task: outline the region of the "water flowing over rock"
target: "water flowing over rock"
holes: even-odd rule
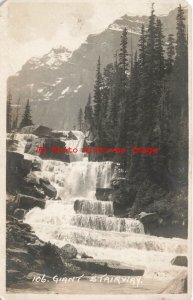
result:
[[[108,215],[113,215],[113,203],[111,202],[107,202],[96,200],[75,200],[74,205],[74,209],[77,213],[88,214],[100,214],[110,216]]]
[[[110,231],[127,232],[140,233],[144,233],[144,229],[142,224],[138,221],[133,219],[129,219],[110,217],[98,215],[89,215],[79,214],[75,216],[74,216],[72,220],[72,224],[76,226],[85,227],[98,230]]]
[[[183,267],[171,265],[171,260],[177,255],[186,255],[187,251],[187,241],[182,239],[172,238],[164,238],[155,236],[145,235],[143,224],[138,220],[133,218],[115,217],[113,201],[101,201],[104,199],[95,199],[96,189],[111,189],[111,183],[114,175],[112,162],[89,162],[87,157],[78,157],[77,161],[73,161],[69,163],[55,160],[41,160],[41,168],[34,172],[38,178],[47,178],[50,183],[57,191],[57,196],[59,200],[50,199],[46,204],[45,208],[35,207],[28,212],[24,217],[24,221],[28,223],[43,242],[50,242],[61,248],[67,244],[71,245],[77,249],[78,253],[84,253],[96,260],[116,260],[128,267],[136,263],[143,270],[146,265],[145,276],[150,274],[159,273],[159,276],[165,276],[166,273],[169,278],[174,278],[178,269]],[[126,182],[124,187],[130,191]],[[79,138],[73,142],[78,142]]]

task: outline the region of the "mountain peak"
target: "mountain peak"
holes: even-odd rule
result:
[[[138,35],[140,34],[141,30],[141,26],[142,24],[147,22],[148,18],[149,17],[142,16],[144,17],[135,16],[131,16],[127,14],[125,14],[118,19],[113,22],[113,23],[109,25],[108,29],[116,31],[121,31],[126,27],[128,32]]]
[[[72,53],[72,52],[65,47],[64,46],[60,46],[58,47],[52,48],[49,52],[42,56],[35,56],[31,58],[28,62],[30,65],[30,69],[37,69],[40,67],[44,67],[53,69],[57,69],[59,67],[71,57]]]

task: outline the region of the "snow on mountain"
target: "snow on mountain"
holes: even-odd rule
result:
[[[145,17],[132,16],[128,16],[127,14],[118,19],[110,25],[109,25],[108,29],[116,31],[121,31],[126,27],[128,32],[131,33],[139,35],[141,31],[141,25],[147,23],[148,19],[145,15]]]
[[[48,53],[40,57],[34,57],[27,61],[19,72],[15,75],[8,78],[8,88],[11,92],[13,97],[13,102],[17,103],[19,97],[21,98],[22,106],[26,105],[26,100],[30,99],[34,123],[45,125],[58,130],[70,130],[73,126],[77,124],[77,118],[80,107],[83,109],[87,101],[89,93],[93,91],[96,70],[96,66],[99,54],[101,58],[102,67],[114,61],[114,55],[119,48],[120,44],[120,39],[123,28],[126,27],[128,31],[128,53],[131,54],[132,49],[134,53],[137,49],[140,31],[143,22],[146,28],[148,25],[148,16],[135,16],[125,15],[111,23],[102,33],[87,36],[86,41],[76,50],[72,53],[63,46],[51,49]],[[173,10],[166,16],[161,17],[163,25],[163,30],[166,37],[170,33],[176,34],[176,10]],[[24,112],[21,108],[20,115]]]
[[[61,45],[59,48],[55,48],[51,49],[51,51],[43,56],[32,57],[28,62],[31,66],[29,67],[33,70],[36,69],[40,67],[45,67],[55,69],[59,68],[64,62],[68,61],[72,54],[73,53]]]

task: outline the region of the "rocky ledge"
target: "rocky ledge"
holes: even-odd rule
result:
[[[96,274],[101,274],[125,276],[142,276],[144,272],[144,269],[123,266],[119,263],[115,261],[96,260],[91,257],[86,255],[86,253],[78,253],[77,249],[72,245],[68,244],[60,248],[53,244],[43,241],[36,236],[32,230],[30,225],[24,223],[9,215],[7,218],[7,268],[6,266],[7,274],[7,287],[11,286],[14,283],[22,282],[28,280],[32,280],[31,274],[44,274],[48,277],[59,276],[64,276],[68,277],[73,276],[82,276],[80,275],[90,276]]]

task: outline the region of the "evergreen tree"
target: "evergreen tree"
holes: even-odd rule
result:
[[[151,14],[149,18],[149,23],[146,35],[145,61],[144,67],[144,71],[141,77],[140,103],[142,104],[143,114],[146,116],[143,119],[143,124],[141,124],[141,140],[144,140],[144,144],[150,143],[150,134],[151,136],[150,128],[153,132],[154,125],[155,127],[154,110],[156,105],[155,98],[157,97],[156,88],[156,78],[155,74],[156,72],[155,68],[156,60],[155,41],[156,31],[156,17],[154,13],[154,9],[152,8]],[[148,117],[150,114],[151,118]]]
[[[128,71],[129,67],[128,60],[127,41],[128,43],[127,36],[127,29],[125,28],[124,27],[121,37],[119,56],[118,74],[120,77],[120,83],[119,98],[117,98],[117,101],[119,101],[119,105],[120,109],[119,108],[118,125],[119,130],[118,141],[117,146],[125,148],[127,143],[127,115],[126,110],[128,99],[127,95],[128,91],[128,82],[129,84],[128,75]],[[120,157],[121,161],[120,162],[125,173],[126,169],[126,155]]]
[[[175,49],[174,44],[174,36],[173,34],[169,34],[168,36],[167,45],[167,52],[166,69],[167,73],[169,73],[170,74],[173,68],[174,62]]]
[[[121,79],[121,81],[124,88],[126,85],[127,80],[128,64],[128,59],[127,42],[127,30],[128,29],[124,28],[121,37],[120,47],[119,56],[119,67]]]
[[[102,113],[104,118],[104,120],[107,115],[107,109],[110,96],[111,91],[113,84],[114,76],[114,72],[115,72],[113,64],[111,64],[113,63],[109,64],[104,68],[103,77],[102,97]]]
[[[91,103],[91,94],[89,94],[88,101],[85,107],[84,116],[85,130],[88,131],[86,130],[91,130],[92,132],[93,126],[93,111]]]
[[[78,127],[81,132],[83,129],[83,112],[81,108],[80,109],[78,115]]]
[[[176,50],[176,63],[181,63],[186,62],[187,56],[187,44],[186,29],[184,21],[185,21],[184,12],[180,4],[178,8],[177,21],[177,31]],[[184,68],[185,70],[185,67]]]
[[[117,56],[116,55],[115,60],[113,67],[112,76],[112,82],[111,80],[112,85],[109,90],[109,97],[107,113],[106,121],[106,125],[109,144],[112,148],[113,147],[118,144],[118,139],[120,130],[119,125],[119,116],[121,103],[120,102],[122,89],[121,88],[121,82],[119,68],[117,60]]]
[[[158,80],[162,80],[164,76],[165,72],[165,68],[164,53],[164,37],[162,28],[162,24],[160,19],[157,19],[156,23],[155,36],[155,59],[156,77]]]
[[[12,128],[12,110],[11,106],[12,98],[11,93],[8,93],[7,102],[7,109],[6,113],[7,111],[7,115],[6,122],[7,132],[10,133]]]
[[[142,24],[141,30],[141,34],[139,40],[138,46],[139,56],[139,67],[140,65],[141,69],[143,69],[145,64],[145,58],[146,44],[146,40],[145,31],[144,24]]]
[[[127,142],[127,148],[131,150],[132,146],[137,144],[138,126],[138,100],[140,84],[139,75],[139,63],[136,51],[134,58],[133,67],[132,65],[129,85],[129,89],[128,100],[126,109],[126,113],[127,125],[126,123],[127,129],[127,138],[126,136]],[[132,157],[131,152],[128,153],[127,161],[127,165],[130,165]]]
[[[33,125],[31,114],[31,110],[29,102],[29,98],[27,101],[27,102],[23,116],[20,124],[20,128],[24,128],[22,127]]]
[[[17,104],[16,114],[15,118],[13,122],[13,126],[12,126],[14,130],[17,130],[18,126],[19,112],[20,103],[20,99],[19,97]]]
[[[172,108],[175,112],[172,116],[172,128],[175,133],[173,137],[174,142],[176,145],[175,150],[175,154],[173,157],[173,162],[175,169],[176,174],[179,179],[186,178],[187,182],[188,172],[188,46],[187,44],[184,12],[180,4],[178,8],[177,21],[177,28],[176,51],[176,55],[174,65],[174,72],[173,97]]]
[[[176,82],[176,87],[175,89],[178,102],[178,109],[179,114],[182,107],[187,112],[188,107],[187,106],[187,97],[188,75],[188,49],[185,30],[184,16],[184,12],[180,4],[178,8],[177,21],[177,30],[176,51],[176,56],[174,66],[174,70]]]
[[[96,129],[97,134],[99,134],[100,128],[101,116],[101,112],[102,94],[102,81],[101,68],[100,57],[99,57],[97,65],[96,76],[95,84],[94,89],[94,100],[93,98],[94,106],[94,125]]]

